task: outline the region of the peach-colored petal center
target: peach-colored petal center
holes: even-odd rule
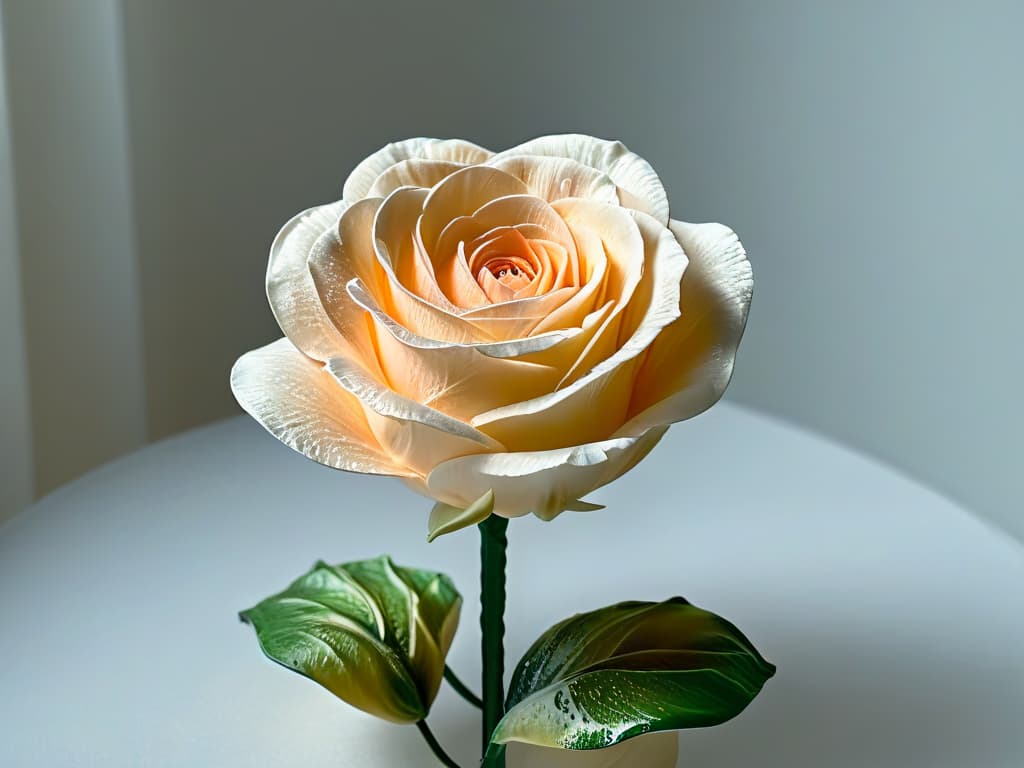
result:
[[[503,227],[496,231],[487,233],[474,240],[469,246],[470,255],[468,261],[469,268],[476,276],[477,282],[493,302],[510,300],[520,296],[520,292],[534,284],[536,280],[544,271],[544,265],[522,233],[511,227]],[[489,288],[495,280],[502,288],[493,295]]]

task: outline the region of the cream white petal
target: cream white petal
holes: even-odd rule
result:
[[[358,278],[351,281],[347,287],[349,295],[354,303],[372,315],[375,320],[393,336],[406,346],[424,350],[447,349],[457,348],[471,349],[483,355],[494,358],[515,358],[543,351],[582,333],[582,328],[571,328],[532,336],[501,341],[490,341],[457,343],[421,336],[397,322],[385,312],[367,290],[365,285]]]
[[[632,738],[608,748],[592,750],[573,750],[549,748],[519,743],[509,743],[507,750],[507,768],[675,768],[678,759],[679,741],[677,732],[660,732]]]
[[[519,179],[498,169],[484,166],[471,166],[451,174],[432,188],[423,205],[423,214],[418,228],[423,244],[436,262],[438,256],[446,256],[450,254],[438,254],[434,251],[438,236],[448,223],[457,217],[471,215],[489,202],[504,197],[529,194],[528,186]],[[498,223],[520,223],[514,221]]]
[[[633,295],[640,283],[645,267],[645,243],[634,217],[625,209],[583,199],[570,199],[557,202],[555,206],[573,232],[583,257],[591,250],[596,251],[599,258],[607,263],[607,271],[601,286],[603,299],[614,302],[614,306],[587,346],[560,383],[561,387],[579,378],[614,353],[620,334],[623,315],[627,313]],[[590,248],[585,247],[592,239],[596,241]]]
[[[318,238],[309,251],[307,264],[318,299],[330,322],[348,345],[340,349],[334,348],[330,354],[316,358],[325,360],[345,352],[361,359],[370,359],[373,353],[372,342],[363,311],[351,302],[345,289],[349,280],[359,277],[370,284],[379,284],[385,277],[374,252],[369,234],[379,201],[371,199],[357,202],[345,210],[336,226],[329,228]]]
[[[437,238],[433,255],[435,263],[454,253],[459,242],[468,242],[499,227],[506,226],[524,227],[528,224],[540,229],[551,240],[562,246],[571,258],[576,257],[576,248],[571,232],[562,218],[553,206],[543,199],[531,194],[508,194],[487,201],[473,211],[446,221]]]
[[[494,155],[489,161],[493,164],[502,162],[509,157],[521,155],[540,155],[570,158],[607,174],[618,187],[620,200],[623,205],[650,214],[664,225],[668,224],[669,208],[667,196],[660,179],[649,163],[643,158],[627,149],[621,142],[605,140],[578,134],[566,134],[540,137]]]
[[[402,187],[430,188],[447,176],[467,166],[463,163],[437,160],[409,159],[400,162],[392,166],[378,176],[368,192],[366,197],[385,197]]]
[[[396,462],[424,476],[440,462],[469,454],[504,450],[504,446],[463,422],[398,394],[372,376],[358,364],[346,358],[335,358],[328,361],[326,370],[346,392],[351,393],[364,408],[369,426],[384,451]]]
[[[373,356],[379,366],[381,379],[388,382],[400,394],[467,422],[476,414],[528,397],[534,397],[555,387],[561,374],[554,367],[485,354],[475,345],[452,344],[417,336],[395,322],[357,281],[351,284],[348,303],[370,321],[367,325],[374,342]],[[500,353],[503,348],[495,343],[488,351]],[[546,337],[540,343],[549,344],[552,337]]]
[[[461,313],[461,317],[495,338],[518,338],[535,333],[538,325],[582,292],[574,286],[554,289],[545,294],[514,300],[498,305],[487,305]],[[577,327],[580,323],[567,322],[553,328]]]
[[[690,264],[683,278],[680,297],[681,317],[665,330],[653,344],[637,377],[637,387],[632,408],[635,415],[617,434],[639,434],[652,425],[681,421],[703,412],[722,396],[732,376],[736,351],[745,327],[753,289],[753,274],[742,245],[733,231],[720,224],[691,224],[672,220],[670,227],[689,257]]]
[[[453,459],[440,464],[427,476],[426,487],[433,498],[456,507],[466,507],[489,490],[494,492],[494,513],[507,517],[516,517],[532,513],[549,520],[592,491],[610,482],[634,466],[651,450],[665,432],[665,428],[655,428],[639,436],[609,440],[546,451],[480,454]]]
[[[272,311],[280,327],[292,343],[309,355],[324,360],[346,348],[345,342],[323,308],[307,264],[308,255],[320,237],[336,228],[339,218],[348,207],[348,203],[342,201],[309,209],[292,218],[280,231],[272,243],[266,281],[266,289]]]
[[[586,315],[579,326],[573,328],[577,332],[569,338],[549,348],[521,356],[516,359],[553,366],[564,372],[569,371],[583,356],[585,351],[591,348],[595,335],[606,326],[605,322],[614,307],[614,302],[610,301]],[[564,373],[560,382],[566,381]]]
[[[446,298],[438,286],[429,258],[416,232],[419,219],[429,190],[411,187],[397,189],[381,203],[373,222],[370,238],[376,251],[379,261],[390,277],[414,300],[429,302],[443,311],[450,312],[456,309]]]
[[[246,353],[235,364],[231,372],[231,388],[240,406],[280,441],[312,460],[334,468],[363,473],[403,476],[413,476],[413,472],[395,463],[383,450],[370,429],[359,401],[343,389],[323,367],[297,350],[288,339],[281,339],[266,346]]]
[[[492,336],[477,326],[464,320],[454,312],[455,307],[444,297],[437,284],[432,268],[412,234],[428,190],[414,188],[400,188],[384,200],[377,212],[369,238],[373,241],[384,279],[376,283],[365,283],[365,289],[393,320],[417,335],[450,343],[473,343],[493,340]]]
[[[609,357],[598,364],[588,373],[559,390],[481,413],[471,420],[473,425],[514,449],[542,449],[558,445],[568,431],[586,441],[602,439],[612,434],[625,422],[632,395],[634,378],[643,354],[665,327],[679,317],[680,282],[687,267],[687,258],[673,234],[648,215],[632,210],[647,250],[644,274],[623,320],[625,327],[635,328],[631,336]]]
[[[579,251],[599,254],[600,258],[595,259],[591,254],[587,261],[587,273],[581,278],[583,285],[558,306],[553,306],[546,316],[541,319],[533,329],[533,333],[544,332],[557,328],[579,326],[585,317],[595,310],[598,300],[603,298],[604,292],[603,288],[608,265],[599,237],[594,233],[582,230],[576,236]]]
[[[620,203],[616,184],[607,173],[568,157],[514,154],[502,156],[485,163],[518,177],[526,183],[532,193],[550,202],[565,198],[581,198],[616,204]]]
[[[414,138],[389,144],[363,160],[351,173],[345,183],[343,191],[343,199],[352,202],[367,197],[372,186],[379,176],[395,164],[412,159],[437,160],[465,164],[481,163],[488,159],[493,153],[470,142],[459,139],[443,140],[427,138]]]

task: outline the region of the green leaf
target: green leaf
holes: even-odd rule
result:
[[[644,733],[716,725],[736,716],[751,702],[775,671],[734,625],[677,597],[660,603],[626,602],[569,618],[546,631],[522,658],[513,675],[507,700],[507,711],[491,738],[496,745],[516,741],[545,746],[579,750],[603,748]]]
[[[493,490],[488,490],[485,494],[464,509],[452,506],[438,501],[432,509],[428,523],[428,544],[440,536],[471,526],[477,525],[487,519],[493,513],[494,497]]]
[[[387,557],[332,566],[321,561],[282,592],[239,614],[242,620],[253,625],[262,650],[271,659],[318,682],[341,699],[366,712],[394,722],[411,723],[424,719],[440,687],[447,655],[458,623],[461,598],[447,575],[397,566]]]

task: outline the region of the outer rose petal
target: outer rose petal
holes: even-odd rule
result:
[[[593,750],[574,750],[556,749],[518,743],[509,743],[507,753],[508,768],[675,768],[678,758],[678,734],[674,732],[661,732],[632,738],[609,748]]]
[[[691,224],[672,220],[669,227],[691,260],[681,285],[681,318],[664,330],[653,344],[639,373],[631,410],[632,418],[616,435],[639,434],[653,425],[667,424],[693,417],[713,405],[723,394],[731,378],[736,353],[746,322],[753,289],[752,270],[742,245],[733,231],[720,224]]]
[[[301,353],[286,339],[281,339],[266,346],[246,353],[235,364],[231,373],[231,388],[239,404],[277,439],[310,459],[334,468],[363,473],[408,476],[415,475],[410,470],[396,465],[384,453],[371,431],[358,401],[341,387],[321,366]]]
[[[401,187],[410,187],[430,188],[450,174],[465,167],[465,164],[447,161],[433,160],[409,159],[393,165],[377,177],[367,194],[370,197],[385,197]]]
[[[314,245],[321,236],[337,226],[339,218],[349,206],[346,202],[341,201],[309,209],[292,218],[280,231],[272,244],[266,281],[266,289],[272,311],[280,327],[293,344],[310,356],[323,360],[344,350],[347,344],[323,308],[307,264],[307,258]]]
[[[659,177],[647,161],[627,149],[621,142],[604,140],[580,134],[566,134],[540,137],[494,155],[488,163],[493,164],[511,156],[524,155],[540,155],[570,158],[608,174],[618,187],[620,200],[623,205],[652,215],[666,226],[669,218],[669,206],[667,196]]]
[[[617,188],[612,178],[602,171],[569,158],[537,155],[503,155],[494,160],[485,163],[518,177],[526,183],[532,193],[550,202],[569,197],[589,199],[619,205]]]
[[[548,451],[482,454],[452,459],[436,466],[426,478],[426,485],[416,482],[412,484],[415,489],[452,506],[466,507],[489,490],[495,492],[494,513],[506,517],[515,517],[533,513],[545,520],[552,519],[585,495],[615,479],[633,467],[652,449],[668,428],[658,427],[634,437],[616,439]]]
[[[367,196],[371,187],[379,176],[392,166],[403,161],[413,159],[438,160],[464,164],[482,163],[491,156],[491,152],[467,141],[457,139],[447,140],[424,138],[415,138],[389,144],[363,160],[351,173],[345,183],[343,190],[343,198],[351,203]]]
[[[505,450],[504,446],[463,422],[397,394],[382,384],[359,365],[343,358],[335,358],[327,362],[326,370],[337,380],[341,387],[355,396],[363,407],[370,429],[384,450],[397,463],[425,476],[439,463],[451,458],[487,451],[491,452]]]

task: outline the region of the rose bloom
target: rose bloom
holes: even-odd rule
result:
[[[582,497],[632,468],[651,450],[672,423],[697,415],[719,399],[730,380],[751,297],[752,271],[736,234],[720,224],[693,224],[670,219],[666,192],[650,164],[618,143],[580,135],[545,136],[496,154],[463,140],[413,139],[388,145],[359,164],[345,182],[342,200],[307,210],[286,223],[271,247],[267,286],[270,305],[286,337],[244,355],[232,369],[232,388],[240,404],[278,439],[317,462],[339,469],[400,477],[415,490],[459,510],[493,492],[493,512],[510,518],[531,513],[548,520],[567,509],[593,509]]]

